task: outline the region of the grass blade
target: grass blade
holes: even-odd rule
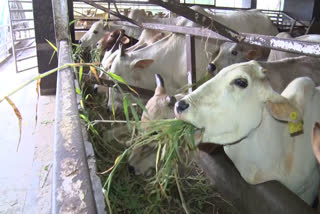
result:
[[[97,74],[96,68],[94,66],[90,66],[90,70],[94,75],[98,83],[101,85],[101,83],[98,75]]]
[[[128,101],[130,105],[130,102],[126,96],[123,98],[123,105],[125,117],[127,121],[128,130],[130,131],[131,129],[131,125],[129,121],[130,120],[129,116],[128,107]]]
[[[56,46],[52,43],[46,39],[45,39],[47,42],[54,50],[56,53],[58,51]]]
[[[14,111],[19,121],[19,138],[17,147],[17,151],[18,151],[21,139],[22,123],[22,117],[20,112],[16,106],[12,101],[11,99],[6,96],[5,98],[9,104],[10,104]]]
[[[81,85],[82,78],[83,74],[83,66],[80,66],[79,71],[79,85]],[[82,59],[80,62],[82,63]]]
[[[39,93],[40,87],[41,79],[38,79],[37,82],[36,90],[37,94],[37,99],[36,108],[35,121],[35,125],[34,129],[36,129],[38,118],[37,113],[38,115],[38,109],[39,97]]]
[[[110,72],[105,73],[110,76],[112,79],[116,81],[124,84],[133,92],[138,95],[139,95],[135,90],[128,85],[128,84],[122,77]]]

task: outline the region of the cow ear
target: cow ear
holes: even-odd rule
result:
[[[317,122],[316,122],[313,127],[312,134],[312,146],[313,152],[315,156],[319,163],[320,163],[320,124]]]
[[[143,60],[138,60],[133,62],[132,65],[131,64],[133,70],[142,70],[147,68],[155,61],[151,59],[141,59]]]
[[[280,95],[277,95],[279,96],[275,99],[271,99],[266,102],[266,106],[271,115],[276,119],[281,121],[292,122],[302,122],[302,115],[298,109],[299,108],[297,108],[289,102],[289,100],[285,98]]]
[[[130,43],[130,38],[126,37],[128,36],[123,36],[120,40],[121,43],[125,45]]]
[[[262,57],[262,55],[261,51],[260,51],[256,49],[249,49],[245,57],[247,60],[256,60]]]

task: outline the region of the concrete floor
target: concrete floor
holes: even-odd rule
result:
[[[40,96],[38,110],[38,122],[35,128],[36,105],[37,101],[36,84],[35,81],[12,96],[10,98],[19,109],[22,116],[22,132],[20,145],[17,152],[18,139],[19,137],[19,122],[10,105],[6,101],[0,102],[0,184],[0,214],[4,213],[8,214],[33,213],[45,214],[50,213],[51,205],[51,181],[53,134],[54,110],[55,96]],[[13,58],[11,58],[0,66],[0,98],[13,90],[26,81],[37,75],[37,69],[28,70],[21,73],[15,73]]]

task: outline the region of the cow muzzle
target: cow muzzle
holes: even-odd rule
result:
[[[212,75],[215,73],[216,69],[216,65],[213,63],[209,63],[208,66],[208,72]]]

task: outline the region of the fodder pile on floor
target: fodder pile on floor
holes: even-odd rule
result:
[[[107,102],[103,95],[94,94],[90,88],[85,84],[81,84],[82,105],[83,109],[80,116],[84,119],[88,128],[89,138],[93,145],[96,157],[97,170],[101,179],[109,213],[229,213],[237,213],[234,208],[220,197],[203,173],[195,164],[192,160],[192,153],[197,153],[193,140],[195,128],[189,124],[178,120],[167,120],[154,122],[142,131],[140,122],[137,119],[137,115],[141,115],[141,108],[131,106],[134,101],[128,96],[124,115],[128,122],[124,121],[110,120],[113,116],[108,115],[106,109]],[[157,159],[155,169],[152,176],[147,177],[143,176],[137,176],[129,172],[128,167],[128,158],[135,145],[145,146],[155,144],[156,148]]]

